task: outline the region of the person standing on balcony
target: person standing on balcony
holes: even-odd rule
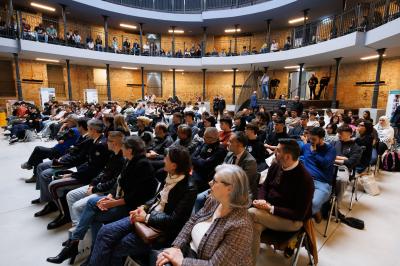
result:
[[[220,96],[218,105],[220,106],[218,108],[220,115],[221,118],[223,115],[223,113],[226,107],[226,103],[224,97],[222,96]]]
[[[265,99],[269,99],[269,87],[268,89],[269,81],[269,77],[267,73],[267,71],[266,70],[264,74],[261,78],[262,95],[262,98]]]
[[[316,95],[315,90],[318,83],[318,78],[314,75],[316,74],[312,74],[312,75],[308,82],[308,85],[310,89],[310,98],[308,99],[312,100],[316,98]]]

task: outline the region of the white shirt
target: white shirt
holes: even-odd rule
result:
[[[269,76],[265,74],[263,75],[261,80],[262,84],[265,84],[269,82]]]
[[[199,223],[194,226],[192,230],[191,235],[192,241],[191,239],[190,245],[191,249],[197,253],[199,245],[202,239],[211,226],[215,219],[215,213],[214,211],[214,215],[207,220]]]

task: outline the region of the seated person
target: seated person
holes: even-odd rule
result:
[[[40,112],[40,111],[37,107],[33,106],[29,106],[27,116],[20,119],[21,120],[17,123],[13,123],[10,127],[10,137],[9,144],[11,144],[25,138],[26,130],[34,130],[37,132],[39,132],[41,128],[41,124],[42,118]]]
[[[233,120],[233,124],[232,131],[235,132],[241,131],[244,132],[245,130],[246,122],[246,118],[242,112],[237,112],[234,117]]]
[[[299,230],[302,226],[304,221],[311,217],[311,209],[314,190],[313,180],[305,168],[298,160],[300,153],[300,149],[296,141],[291,139],[280,139],[276,151],[276,161],[270,166],[266,180],[263,185],[262,193],[258,199],[253,201],[253,208],[249,208],[249,212],[252,216],[254,224],[253,226],[254,238],[252,245],[253,264],[255,266],[260,246],[260,237],[263,230],[267,228],[274,230],[281,231],[290,232]]]
[[[257,137],[259,129],[257,124],[252,122],[246,125],[245,133],[248,139],[248,143],[246,147],[246,150],[256,159],[257,165],[257,172],[261,172],[267,168],[267,163],[266,165],[265,159],[267,158],[266,154],[266,150],[262,142]]]
[[[276,52],[279,51],[280,47],[279,49],[279,44],[275,41],[277,40],[272,40],[271,44],[270,49],[272,52]]]
[[[290,35],[289,37],[288,35],[286,41],[284,45],[284,50],[288,50],[292,48],[292,43]]]
[[[358,146],[363,147],[363,150],[360,162],[356,167],[356,170],[358,174],[362,173],[369,167],[372,155],[373,143],[374,138],[373,137],[373,127],[372,123],[368,120],[363,120],[363,119],[358,122],[357,133],[358,131],[358,136],[355,140],[355,142]]]
[[[48,37],[45,29],[42,23],[38,23],[40,24],[34,28],[35,33],[36,41],[45,41],[47,44],[48,40]]]
[[[293,128],[299,125],[300,123],[300,119],[297,114],[297,111],[293,110],[291,111],[290,112],[290,117],[286,118],[285,123],[286,126],[289,131]]]
[[[172,121],[168,127],[168,132],[170,136],[171,136],[174,141],[177,139],[178,126],[182,123],[182,118],[183,118],[181,113],[179,112],[174,112],[172,116]]]
[[[223,266],[227,265],[246,266],[251,265],[252,262],[250,249],[253,239],[253,231],[250,217],[247,211],[250,202],[248,193],[249,187],[247,178],[245,172],[238,166],[224,164],[216,167],[216,173],[213,180],[210,181],[211,191],[211,195],[207,200],[203,208],[187,222],[173,243],[171,248],[165,249],[159,254],[155,265],[162,266],[169,262],[171,265],[204,265]]]
[[[298,140],[300,140],[302,135],[303,135],[305,129],[306,129],[308,121],[308,116],[306,115],[301,115],[300,118],[300,123],[297,124],[293,127],[289,129],[288,136],[291,138]]]
[[[337,125],[333,123],[330,123],[325,127],[326,133],[324,140],[325,142],[330,144],[338,140],[337,131]]]
[[[48,28],[46,30],[48,37],[49,40],[51,41],[55,41],[57,38],[57,30],[55,29],[53,24],[50,24]]]
[[[378,135],[379,141],[377,145],[377,150],[379,155],[382,155],[386,150],[390,148],[394,141],[394,130],[390,125],[389,119],[385,116],[380,116],[379,121],[374,127],[376,130]]]
[[[106,140],[102,134],[103,126],[102,121],[93,119],[88,122],[88,136],[92,139],[92,143],[88,148],[87,155],[87,159],[80,164],[77,168],[77,172],[62,175],[59,179],[53,180],[51,176],[49,177],[42,174],[43,172],[38,170],[38,174],[40,190],[40,198],[41,202],[46,201],[48,202],[45,207],[34,215],[36,217],[42,216],[57,210],[59,210],[59,214],[57,218],[49,223],[47,227],[50,230],[61,226],[70,222],[69,208],[66,199],[66,194],[71,190],[90,183],[92,179],[96,177],[103,169],[110,154],[106,146]]]
[[[244,132],[234,132],[230,137],[228,144],[228,149],[229,151],[224,160],[225,163],[230,164],[234,164],[239,166],[245,171],[247,176],[249,180],[250,191],[251,195],[250,196],[255,198],[257,194],[257,185],[258,187],[257,180],[258,182],[257,164],[255,158],[245,149],[248,144],[248,140]]]
[[[310,137],[309,135],[310,142],[301,147],[301,153],[302,155],[301,160],[304,166],[313,179],[315,188],[312,203],[312,214],[315,215],[316,222],[320,222],[322,217],[320,211],[323,204],[328,201],[331,194],[334,170],[334,163],[336,156],[336,152],[333,146],[324,142],[325,130],[320,127],[314,127],[310,132]]]
[[[227,148],[229,139],[232,133],[231,129],[232,127],[232,120],[230,117],[226,116],[225,116],[220,119],[220,127],[222,131],[220,133],[219,131],[219,136],[220,142],[225,148],[226,146]]]
[[[191,168],[190,159],[190,155],[186,148],[179,147],[173,147],[167,150],[169,151],[164,159],[165,163],[164,169],[168,174],[163,187],[159,193],[145,204],[130,212],[130,216],[104,226],[100,230],[94,246],[90,261],[90,265],[124,265],[125,258],[129,255],[132,258],[144,255],[148,255],[152,248],[160,249],[169,246],[176,237],[190,216],[197,192],[195,187],[190,180],[190,172]],[[162,231],[162,236],[150,245],[144,243],[140,237],[132,230],[133,222],[143,223],[151,227]]]
[[[197,123],[194,121],[195,117],[195,113],[192,111],[186,111],[184,114],[184,118],[186,126],[187,125],[191,128],[192,132],[192,136],[194,136],[198,133],[199,129],[197,126]]]
[[[113,187],[125,163],[122,153],[122,145],[124,134],[119,131],[110,131],[107,140],[107,144],[108,148],[111,153],[104,168],[98,176],[93,179],[89,185],[82,186],[67,193],[66,197],[73,226],[77,225],[82,212],[86,204],[89,199],[109,192]]]
[[[307,124],[307,126],[314,127],[319,127],[320,125],[320,124],[317,118],[318,113],[315,111],[310,111],[309,114],[309,120]]]
[[[37,173],[37,166],[42,163],[44,159],[54,159],[64,155],[68,148],[75,144],[79,138],[80,134],[77,128],[77,121],[78,119],[76,115],[69,115],[65,121],[65,126],[66,130],[58,140],[58,143],[54,147],[50,148],[45,147],[41,146],[36,146],[33,151],[29,158],[26,162],[21,165],[21,168],[29,170],[33,168],[33,178],[27,180],[28,184],[36,181]]]
[[[192,139],[192,130],[189,126],[185,124],[181,124],[178,128],[178,136],[177,140],[170,146],[182,146],[188,149],[191,154],[194,152],[197,146],[197,143],[193,142]]]
[[[274,123],[274,130],[272,133],[268,134],[264,143],[264,147],[266,148],[269,155],[271,155],[276,148],[279,142],[279,139],[284,138],[288,138],[286,131],[284,118],[278,117]]]
[[[362,153],[361,149],[355,142],[352,138],[352,129],[347,125],[343,125],[338,128],[339,140],[332,144],[336,151],[336,155],[335,164],[342,165],[346,166],[350,173],[356,166],[360,161]],[[345,189],[347,185],[348,180],[340,182],[337,182],[336,187],[337,185],[337,197],[340,204]]]
[[[155,129],[155,136],[154,141],[150,147],[149,148],[146,154],[146,157],[150,159],[157,159],[161,155],[163,159],[163,157],[166,153],[166,149],[173,144],[174,141],[168,133],[168,128],[166,124],[161,122],[160,122],[156,124]]]
[[[72,264],[78,252],[78,247],[79,241],[84,239],[85,235],[90,226],[92,235],[92,248],[98,233],[103,223],[107,223],[115,221],[127,216],[130,210],[135,209],[142,205],[153,197],[158,184],[154,176],[154,171],[149,161],[145,156],[145,146],[143,141],[137,136],[131,136],[124,139],[122,149],[123,155],[126,159],[126,163],[119,176],[115,185],[110,194],[106,196],[100,196],[89,199],[75,230],[60,253],[55,257],[46,258],[48,262],[61,264],[66,259],[71,258]]]
[[[208,183],[213,177],[215,172],[214,168],[223,162],[227,152],[225,148],[221,145],[219,141],[218,130],[214,127],[207,127],[204,134],[204,143],[198,146],[194,153],[192,155],[192,161],[193,167],[192,178],[196,185],[198,190],[198,192],[202,192],[208,188]]]

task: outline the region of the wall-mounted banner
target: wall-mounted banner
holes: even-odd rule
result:
[[[98,93],[97,89],[85,89],[85,101],[88,103],[98,103]]]
[[[40,98],[42,107],[44,107],[44,103],[49,102],[51,100],[55,100],[56,97],[55,88],[40,88]]]

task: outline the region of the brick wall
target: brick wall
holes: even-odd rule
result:
[[[372,98],[373,86],[365,87],[355,86],[356,81],[374,81],[377,61],[373,60],[366,62],[360,62],[349,64],[342,64],[340,68],[337,98],[340,102],[340,106],[344,108],[351,108],[370,107]],[[112,98],[119,101],[128,100],[137,100],[141,95],[141,86],[130,87],[126,84],[141,84],[141,70],[128,70],[116,68],[110,68]],[[24,99],[40,102],[39,93],[40,87],[48,87],[47,69],[45,63],[28,60],[20,60],[20,67],[21,79],[34,79],[43,80],[43,83],[23,82],[22,86]],[[183,101],[188,101],[202,95],[202,72],[176,72],[176,93]],[[233,76],[232,72],[206,72],[206,98],[210,99],[215,95],[223,95],[228,103],[232,103],[232,88]],[[378,108],[386,108],[387,94],[391,90],[400,88],[400,78],[398,71],[400,64],[400,58],[384,59],[381,78],[386,84],[380,87],[380,93],[378,99]],[[93,88],[99,85],[94,82],[93,66],[71,65],[72,92],[73,99],[84,100],[84,89]],[[314,71],[319,78],[323,76],[331,76],[331,81],[328,87],[328,99],[332,98],[332,94],[335,72],[334,60],[330,66],[306,68],[306,71]],[[277,95],[288,93],[288,70],[268,70],[269,77],[281,80]],[[168,71],[162,73],[162,82],[163,98],[167,98],[172,95],[172,72]],[[249,73],[238,70],[236,78],[236,85],[243,85]],[[63,65],[63,78],[60,82],[67,82],[66,66]],[[100,100],[106,100],[106,94],[100,95]],[[145,83],[148,81],[145,70]],[[5,98],[1,98],[0,103],[3,102]],[[15,65],[13,74],[15,79]],[[101,87],[105,90],[105,84]],[[241,91],[237,89],[237,95]],[[144,92],[147,93],[147,87]]]

